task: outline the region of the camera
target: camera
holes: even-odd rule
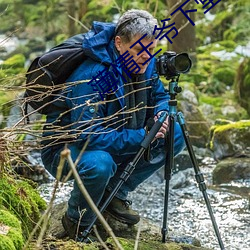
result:
[[[170,51],[169,52],[165,52],[160,56],[156,59],[156,66],[158,74],[166,77],[167,80],[169,80],[180,75],[182,73],[187,73],[190,69],[192,65],[192,61],[187,53],[184,53],[176,54],[176,52]]]

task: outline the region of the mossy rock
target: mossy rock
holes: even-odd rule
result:
[[[213,183],[216,184],[227,183],[234,180],[245,179],[249,179],[250,177],[250,158],[242,157],[244,158],[233,158],[229,157],[219,162],[216,166],[213,172]]]
[[[250,156],[248,151],[247,151],[250,146],[250,120],[244,120],[242,121],[234,122],[224,125],[216,125],[211,127],[210,134],[211,138],[209,147],[214,153],[214,157],[217,159],[221,159],[232,156],[244,155],[245,156]]]
[[[139,240],[138,245],[138,250],[153,250],[151,249],[158,250],[208,250],[208,248],[193,246],[195,245],[190,245],[188,244],[171,242],[163,243],[161,241],[142,239],[144,240]],[[130,239],[118,238],[120,243],[124,249],[125,250],[132,250],[134,249],[135,241],[136,240]],[[114,246],[113,239],[109,238],[107,241],[107,242],[112,244]]]
[[[3,209],[0,209],[0,249],[9,250],[17,250],[21,249],[24,243],[24,240],[22,234],[21,224],[17,217],[12,214],[8,211]]]
[[[18,180],[14,179],[9,176],[2,174],[0,180],[0,206],[4,207],[17,217],[21,222],[22,229],[24,238],[27,238],[29,234],[33,229],[36,223],[39,219],[41,215],[41,211],[46,209],[46,204],[44,200],[40,196],[36,190],[27,181],[23,180]]]

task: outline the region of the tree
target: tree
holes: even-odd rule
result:
[[[192,58],[193,59],[195,58],[196,44],[196,39],[195,28],[182,13],[181,11],[176,11],[178,12],[174,13],[169,22],[169,25],[175,22],[175,26],[178,31],[178,35],[173,39],[173,44],[169,43],[168,45],[168,49],[174,51],[178,53],[183,52],[188,52]],[[167,3],[169,11],[169,15],[170,14],[176,10],[179,6],[185,2],[185,0],[179,0],[176,4],[176,0],[168,0]],[[191,1],[186,4],[183,8],[183,9],[188,10],[194,9],[196,8],[193,3],[195,1]],[[189,13],[190,18],[194,23],[195,21],[195,12],[190,12],[192,13]],[[169,37],[171,37],[175,35],[174,31],[172,31]]]

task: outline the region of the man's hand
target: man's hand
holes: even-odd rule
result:
[[[163,123],[161,127],[157,133],[155,137],[155,139],[164,138],[165,138],[166,133],[168,132],[169,128],[168,115],[167,117]],[[156,122],[160,116],[162,112],[163,112],[165,111],[161,111],[154,117],[154,121]]]

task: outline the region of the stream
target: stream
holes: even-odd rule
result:
[[[220,233],[226,250],[250,250],[250,202],[249,198],[250,188],[250,180],[244,180],[234,181],[228,184],[212,185],[212,171],[216,164],[212,158],[207,157],[202,160],[200,168],[204,176],[207,188],[207,192]],[[217,238],[214,232],[212,224],[203,196],[196,183],[193,168],[189,168],[179,171],[173,174],[170,183],[170,187],[168,209],[168,224],[169,232],[180,238],[190,237],[198,239],[203,247],[207,247],[216,250],[220,249]],[[162,177],[162,171],[158,171],[145,182],[139,186],[135,192],[131,193],[129,197],[133,202],[132,208],[138,210],[141,216],[146,218],[159,227],[159,233],[162,226],[162,221],[164,210],[165,181]],[[72,182],[68,182],[62,187],[58,191],[55,203],[59,203],[68,199],[72,186]],[[49,201],[54,182],[43,184],[39,187],[42,197],[47,201]]]

